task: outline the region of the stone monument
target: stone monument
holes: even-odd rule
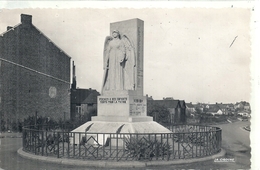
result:
[[[147,116],[147,101],[146,96],[143,96],[143,68],[144,22],[138,18],[129,20],[112,23],[110,25],[110,32],[111,36],[107,36],[105,39],[103,54],[103,68],[104,72],[101,93],[97,100],[97,116],[92,117],[92,121],[88,122],[73,130],[73,132],[109,133],[170,133],[171,131],[156,122],[154,122],[152,117]]]

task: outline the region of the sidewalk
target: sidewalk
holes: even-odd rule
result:
[[[222,157],[226,154],[225,150],[222,149],[220,153],[210,156],[201,158],[187,159],[181,159],[169,161],[151,161],[147,162],[135,161],[118,161],[120,162],[112,161],[89,160],[85,160],[69,159],[52,157],[40,156],[25,152],[24,152],[21,147],[17,152],[20,156],[25,158],[30,159],[41,161],[43,161],[47,163],[55,163],[65,165],[82,166],[86,167],[105,168],[139,168],[153,166],[173,165],[182,164],[192,163],[196,162],[201,162],[209,160],[213,160],[216,158]]]

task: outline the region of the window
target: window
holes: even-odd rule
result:
[[[76,105],[76,114],[79,115],[83,115],[82,108],[79,104],[77,107]]]

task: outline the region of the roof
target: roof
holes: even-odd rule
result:
[[[31,23],[32,26],[41,34],[48,39],[49,43],[51,43],[62,52],[68,57],[71,59],[71,57],[66,53],[58,46],[53,42],[41,31],[35,26]],[[13,30],[18,28],[24,25],[29,24],[27,23],[21,23],[23,22],[19,23],[13,27],[4,32],[0,34],[0,37],[3,37],[6,33],[7,35],[10,31],[14,31]],[[21,19],[23,16],[32,17],[31,15],[27,15],[21,14]]]
[[[216,107],[211,107],[206,111],[209,112],[216,112],[220,110],[220,107],[217,105],[214,106]]]
[[[218,107],[221,109],[226,109],[227,107],[227,105],[222,104],[218,104]]]
[[[162,99],[164,100],[174,100],[173,97],[166,97],[164,98]]]
[[[96,91],[92,91],[88,96],[81,104],[92,104],[97,103],[97,98],[100,94]]]
[[[167,108],[179,108],[181,107],[180,102],[179,100],[148,100],[148,103],[155,104],[157,104],[161,106],[165,106]]]
[[[186,108],[186,105],[184,100],[180,100],[181,109],[182,108]]]
[[[75,90],[71,90],[71,104],[88,104],[92,102],[94,103],[97,103],[96,98],[95,96],[99,96],[100,95],[96,90],[88,89],[73,89]],[[95,99],[95,102],[94,101]]]
[[[202,104],[194,104],[192,105],[196,108],[203,108]]]
[[[186,103],[186,107],[191,108],[195,108],[193,104],[191,103]]]
[[[12,31],[16,28],[22,24],[23,23],[18,23],[18,24],[11,28],[0,34],[0,36],[5,36],[3,35],[9,32]]]

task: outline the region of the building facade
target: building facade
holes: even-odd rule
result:
[[[51,117],[58,120],[58,119],[66,117],[66,119],[70,119],[70,57],[58,47],[36,27],[32,23],[32,16],[30,15],[21,14],[21,23],[13,27],[7,27],[7,31],[1,34],[0,35],[0,106],[1,120],[11,121],[18,120],[22,120],[27,117],[35,115],[36,112],[38,116],[44,116]]]
[[[157,105],[162,106],[168,109],[169,113],[170,113],[169,118],[169,123],[172,124],[179,124],[186,123],[186,105],[184,100],[175,100],[172,98],[165,98],[162,100],[148,100],[148,105]]]
[[[99,92],[94,89],[88,88],[90,89],[85,89],[77,88],[76,73],[76,68],[73,60],[73,77],[71,87],[71,99],[70,104],[71,102],[71,108],[70,112],[71,116],[70,116],[72,120],[82,119],[86,119],[83,121],[88,121],[90,120],[93,113],[96,112],[97,112],[97,96],[101,95],[100,94]]]

